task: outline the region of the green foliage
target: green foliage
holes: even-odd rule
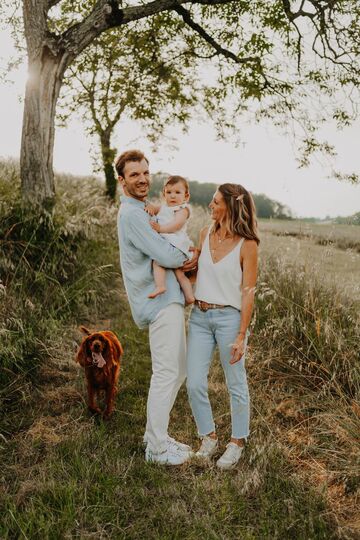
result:
[[[14,163],[0,163],[0,191],[2,195],[0,237],[1,250],[0,263],[0,293],[1,297],[0,312],[0,330],[1,334],[0,355],[1,369],[0,384],[5,385],[18,373],[26,372],[33,378],[39,364],[48,356],[49,352],[61,338],[60,330],[67,320],[86,312],[88,303],[94,301],[98,292],[95,288],[102,290],[102,282],[111,269],[96,258],[96,246],[101,238],[97,229],[100,224],[105,226],[114,213],[99,194],[99,187],[93,179],[78,180],[71,185],[71,179],[60,178],[59,202],[54,213],[36,213],[24,207],[19,197],[19,181]],[[85,208],[90,201],[93,206]]]
[[[320,6],[305,0],[298,12],[296,5],[278,0],[270,4],[265,0],[250,2],[240,1],[217,5],[192,6],[188,13],[167,11],[130,24],[128,28],[106,32],[76,60],[66,81],[71,91],[63,102],[63,113],[87,106],[88,131],[99,134],[99,125],[113,129],[115,116],[125,115],[142,123],[149,139],[157,144],[168,125],[178,122],[185,127],[196,112],[202,117],[206,116],[213,122],[220,137],[239,137],[239,120],[242,116],[259,121],[270,119],[285,133],[297,139],[299,150],[299,166],[308,166],[313,156],[322,154],[332,157],[336,154],[333,145],[319,136],[321,125],[330,119],[335,119],[339,128],[348,126],[356,117],[354,103],[359,102],[359,5],[355,0]],[[80,15],[85,16],[91,12],[91,6],[71,1],[62,3],[59,14],[52,22],[57,31],[62,31]],[[357,174],[332,171],[335,178],[357,183]],[[322,105],[325,97],[326,107]]]
[[[77,58],[67,73],[60,102],[59,121],[64,124],[71,114],[78,114],[85,123],[85,129],[90,136],[96,136],[100,144],[99,148],[93,153],[94,171],[104,170],[108,195],[114,200],[117,184],[112,167],[116,151],[112,147],[112,134],[119,121],[125,118],[138,121],[147,134],[147,138],[155,144],[161,139],[167,126],[179,124],[185,128],[190,120],[190,112],[200,98],[198,78],[195,68],[195,61],[187,52],[184,46],[179,47],[177,37],[181,31],[182,25],[173,17],[166,13],[157,15],[148,21],[140,22],[125,29],[121,28],[105,32]]]

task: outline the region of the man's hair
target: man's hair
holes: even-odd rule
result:
[[[225,219],[226,230],[232,235],[236,234],[250,240],[255,240],[258,245],[260,242],[257,227],[257,222],[255,205],[251,193],[242,186],[237,184],[226,183],[219,186],[218,190],[222,195],[226,205],[227,211]]]
[[[127,162],[140,162],[144,159],[149,165],[149,161],[146,157],[141,151],[134,149],[132,150],[128,150],[124,152],[119,156],[116,159],[114,163],[116,171],[119,176],[124,177],[124,169]]]
[[[189,193],[189,184],[187,180],[183,177],[181,176],[175,175],[173,176],[169,176],[165,182],[164,181],[163,192],[164,192],[166,187],[169,185],[174,185],[179,182],[183,184],[185,188],[185,194],[188,195]]]

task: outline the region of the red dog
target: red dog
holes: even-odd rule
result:
[[[100,390],[105,390],[106,400],[106,408],[103,415],[105,419],[110,417],[114,407],[114,400],[117,390],[117,384],[120,372],[120,361],[123,353],[123,349],[117,337],[110,331],[104,331],[92,333],[81,325],[80,329],[88,336],[83,339],[76,357],[76,361],[84,368],[87,381],[88,399],[88,408],[93,413],[102,413],[96,403],[96,396]]]

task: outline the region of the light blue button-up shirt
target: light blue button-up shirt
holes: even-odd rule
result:
[[[145,203],[131,197],[123,196],[120,199],[121,203],[118,215],[118,233],[120,252],[120,263],[124,283],[134,320],[138,327],[145,328],[155,319],[159,311],[171,303],[179,303],[184,305],[184,297],[174,273],[171,269],[166,271],[166,292],[150,300],[147,296],[154,290],[155,286],[152,269],[152,260],[157,261],[159,265],[168,269],[182,267],[187,257],[151,228],[149,222],[151,217],[144,211]]]

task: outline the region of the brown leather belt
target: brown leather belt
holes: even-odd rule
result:
[[[209,310],[210,309],[214,309],[227,307],[224,305],[214,304],[199,300],[196,299],[194,303],[198,306],[201,311],[205,312]]]

